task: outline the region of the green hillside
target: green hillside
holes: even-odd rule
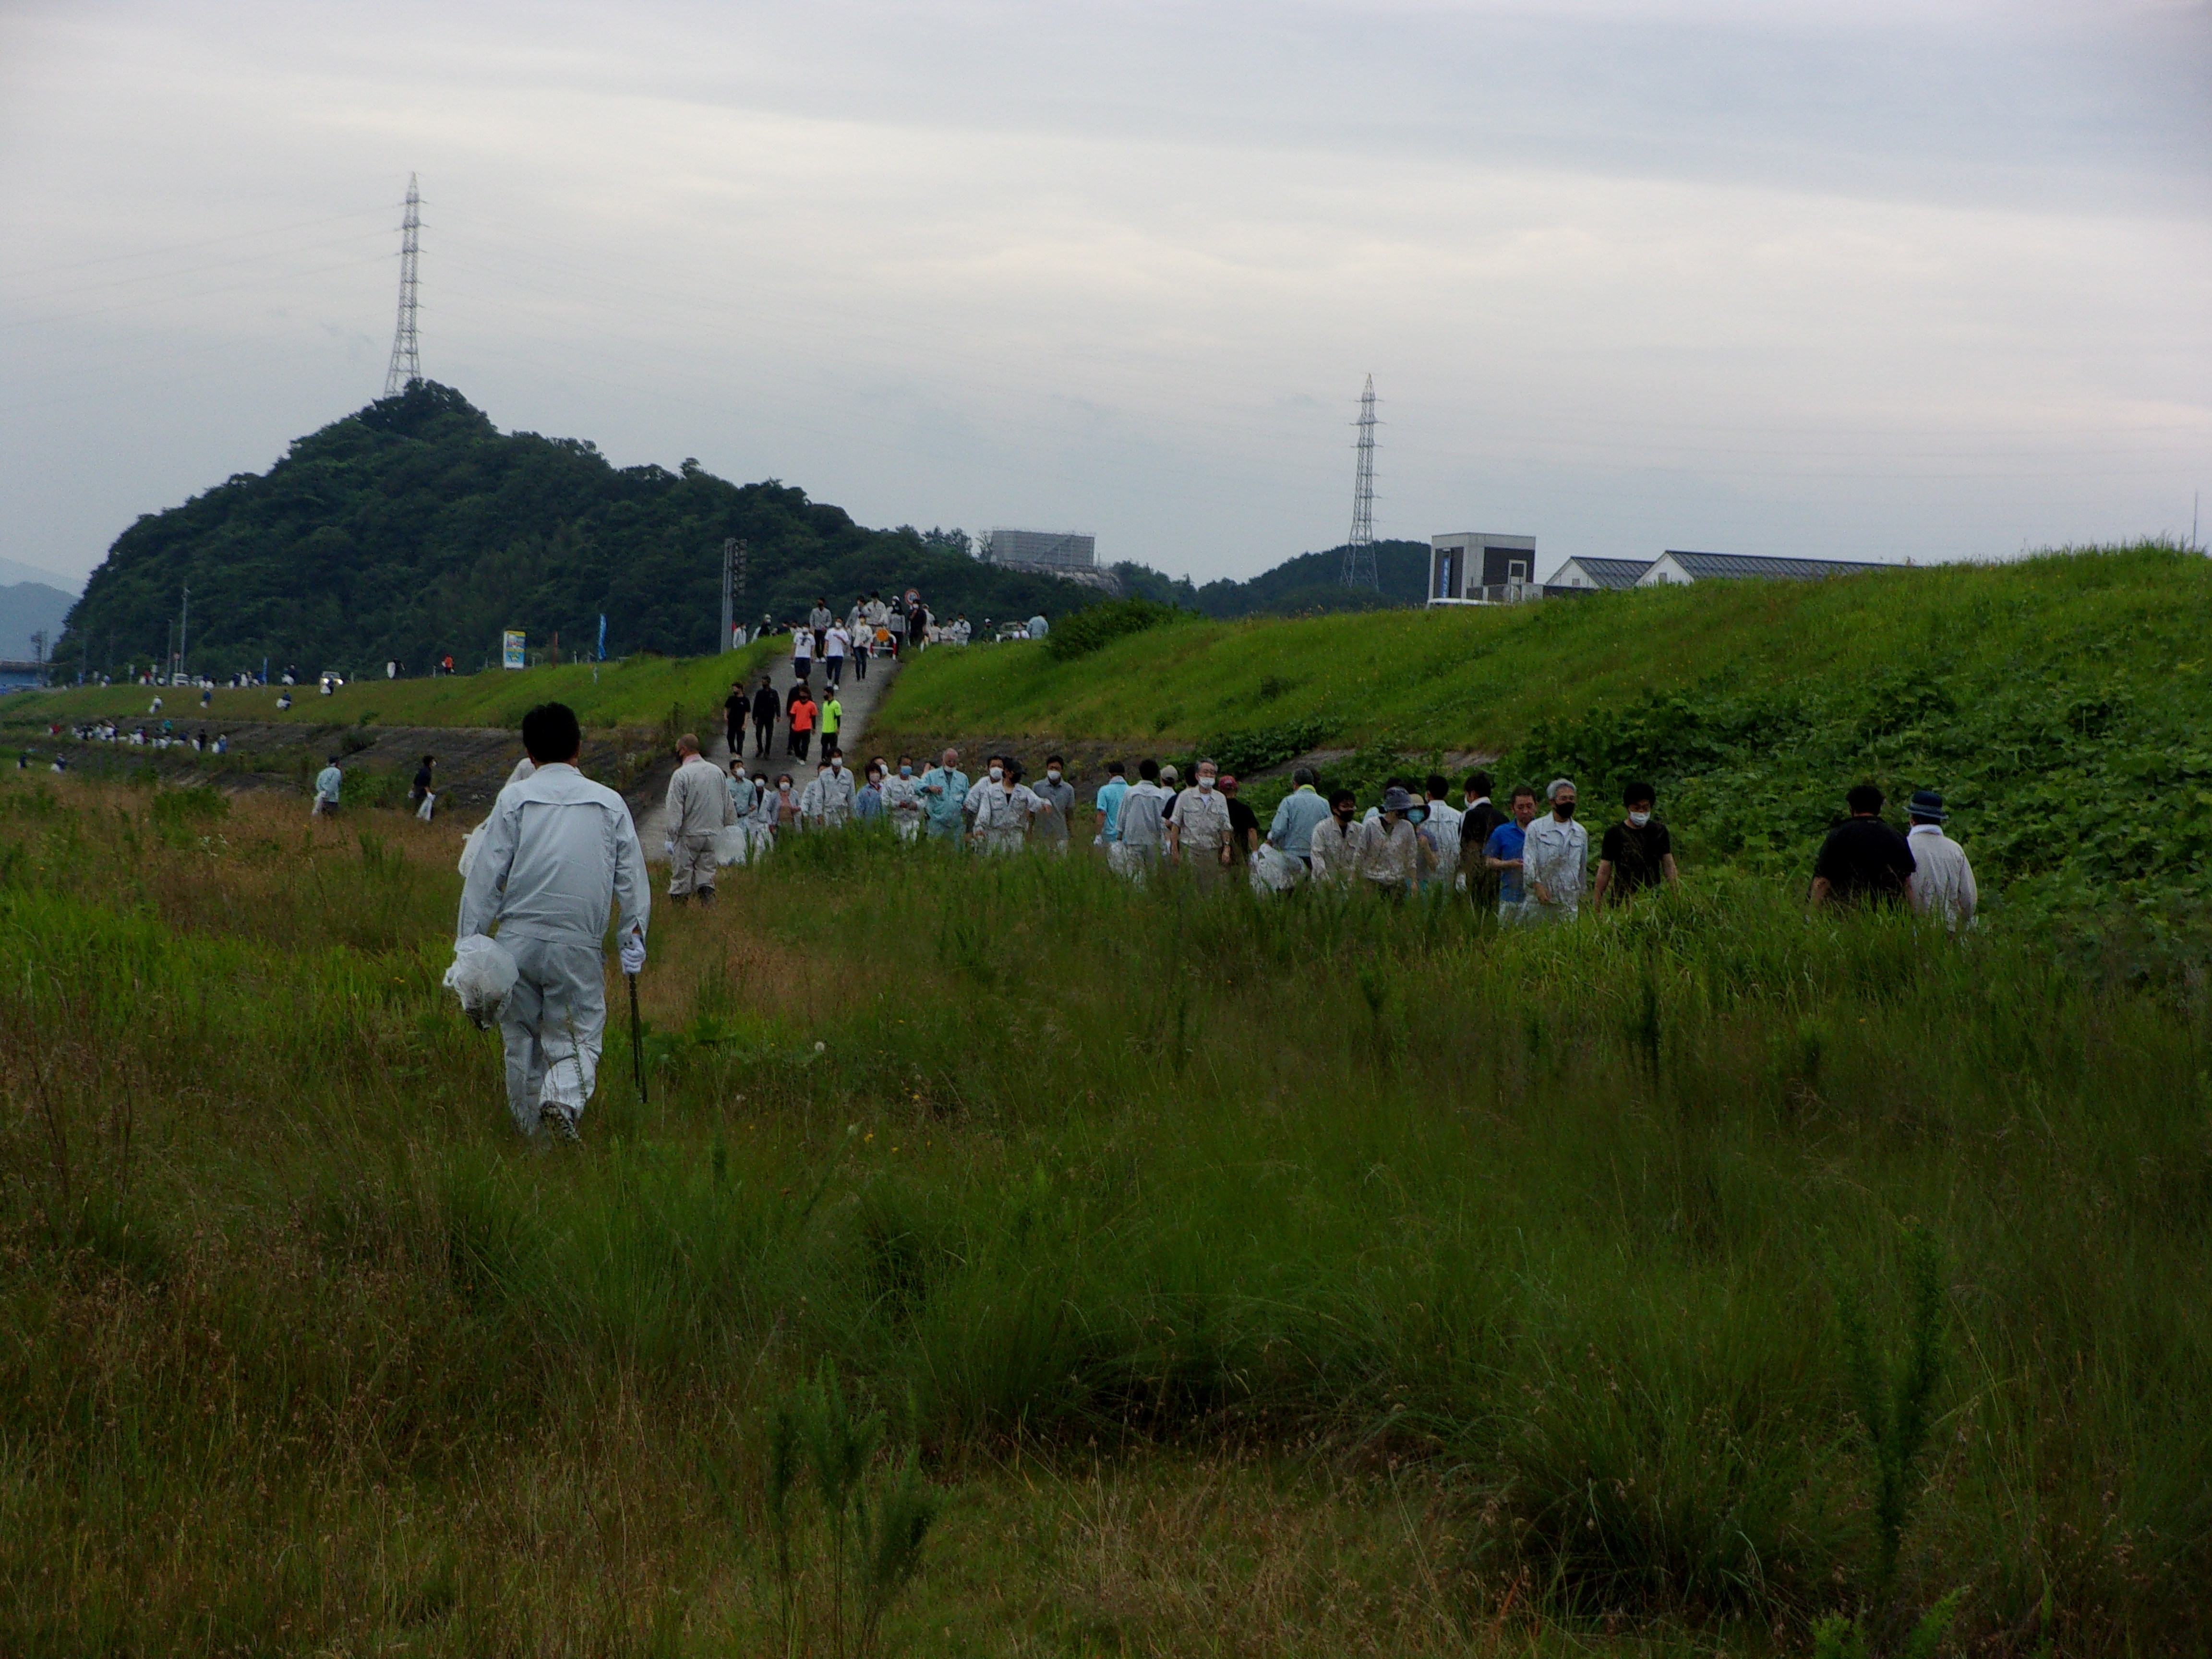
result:
[[[434,726],[515,727],[528,708],[549,700],[565,701],[590,726],[658,726],[675,710],[690,724],[711,723],[732,681],[784,662],[788,641],[773,637],[738,652],[684,659],[643,655],[599,665],[573,664],[390,682],[378,676],[349,682],[326,698],[312,684],[293,688],[294,707],[287,712],[275,707],[283,688],[217,689],[204,713],[196,691],[125,685],[21,693],[0,702],[0,728],[19,732],[57,720],[67,725],[110,717],[127,726],[146,721],[154,696],[163,698],[162,715],[186,727],[256,722]]]
[[[1029,645],[931,654],[902,677],[878,716],[878,732],[968,732],[1127,741],[1133,755],[1231,748],[1245,765],[1324,744],[1419,757],[1444,749],[1499,754],[1501,781],[1574,774],[1601,823],[1629,776],[1649,776],[1689,852],[1780,873],[1802,871],[1845,786],[1871,775],[1897,800],[1916,786],[1942,788],[1987,875],[2039,881],[2045,902],[2131,897],[2154,930],[2204,906],[2212,855],[2212,562],[2172,547],[2052,554],[2002,565],[1929,567],[1816,583],[1744,582],[1639,591],[1513,608],[1421,611],[1289,621],[1184,622],[1133,635],[1069,662]],[[1372,763],[1339,769],[1371,782]]]
[[[501,629],[523,629],[538,648],[558,634],[571,654],[591,647],[604,614],[611,653],[698,653],[719,643],[720,545],[726,537],[746,540],[750,559],[744,614],[792,620],[823,593],[842,606],[862,592],[914,587],[945,614],[1057,616],[1097,599],[1096,589],[981,564],[951,532],[870,530],[777,480],[736,486],[686,460],[675,473],[653,465],[616,469],[587,441],[499,431],[456,391],[417,382],[296,442],[265,474],[242,474],[124,531],[89,581],[51,655],[64,668],[88,665],[94,672],[161,660],[185,584],[191,586],[189,670],[217,675],[262,665],[368,673],[395,659],[413,674],[448,653],[465,670],[495,659]]]
[[[1137,562],[1119,562],[1111,568],[1127,594],[1194,611],[1220,620],[1253,616],[1298,616],[1364,611],[1421,605],[1426,598],[1431,551],[1427,543],[1399,539],[1373,543],[1377,587],[1346,588],[1341,580],[1346,546],[1298,555],[1243,581],[1223,578],[1199,586]]]

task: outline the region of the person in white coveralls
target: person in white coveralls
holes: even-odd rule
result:
[[[522,722],[522,738],[535,769],[501,789],[465,876],[456,938],[491,933],[514,959],[519,975],[501,1015],[509,1109],[526,1137],[547,1133],[574,1141],[594,1083],[605,1021],[603,945],[611,901],[617,905],[623,971],[633,975],[643,968],[651,898],[644,860],[629,807],[617,793],[585,778],[576,768],[581,732],[575,714],[563,704],[548,703],[530,710]]]

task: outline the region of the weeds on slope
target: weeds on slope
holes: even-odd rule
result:
[[[581,1153],[532,1157],[506,1127],[496,1054],[438,990],[456,892],[453,831],[399,822],[379,848],[252,801],[164,835],[139,796],[74,787],[0,793],[0,1074],[6,1085],[0,1560],[10,1650],[126,1650],[198,1618],[210,1647],[399,1638],[446,1651],[710,1647],[773,1631],[767,1408],[828,1358],[869,1405],[897,1407],[940,1482],[1012,1456],[1137,1467],[1231,1448],[1355,1480],[1423,1482],[1420,1567],[1439,1587],[1395,1636],[1343,1625],[1319,1649],[1462,1641],[1531,1604],[1574,1627],[1784,1632],[1891,1584],[1901,1606],[1967,1586],[1961,1619],[1978,1639],[2050,1627],[2069,1651],[2185,1650],[2209,1577],[2208,1007],[2066,971],[2002,928],[1956,945],[1893,916],[1806,915],[1757,879],[1701,880],[1598,927],[1503,935],[1466,912],[1128,888],[1079,857],[969,863],[860,835],[802,841],[726,882],[718,909],[661,914],[646,976],[652,1107],[630,1091],[627,1035],[616,1022]],[[1931,1390],[1917,1505],[1882,1543],[1881,1456],[1861,1435],[1828,1287],[1862,1285],[1870,1329],[1903,1325],[1905,1216],[1942,1241],[1954,1363]],[[885,1641],[951,1629],[928,1567]]]

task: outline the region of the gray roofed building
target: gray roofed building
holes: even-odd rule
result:
[[[1808,558],[1742,556],[1670,550],[1654,561],[1637,580],[1636,586],[1651,586],[1714,580],[1747,579],[1813,580],[1902,568],[1881,562],[1835,561]]]
[[[1622,590],[1634,586],[1656,561],[1576,556],[1565,561],[1543,586],[1547,595]]]

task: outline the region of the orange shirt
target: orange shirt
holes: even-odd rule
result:
[[[817,707],[811,698],[803,698],[791,709],[790,727],[793,732],[808,732],[813,729]]]

